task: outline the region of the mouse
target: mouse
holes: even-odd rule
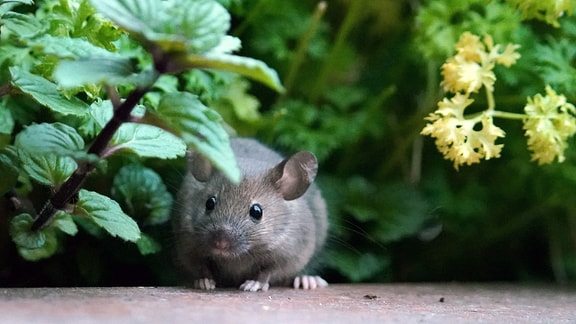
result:
[[[234,184],[199,153],[189,150],[186,157],[187,170],[176,198],[172,225],[175,237],[176,259],[189,285],[196,289],[213,290],[217,287],[236,287],[245,291],[267,291],[270,286],[291,286],[296,289],[312,289],[325,287],[329,284],[320,276],[308,274],[324,245],[328,229],[327,207],[320,190],[314,182],[318,169],[317,157],[309,151],[300,151],[286,158],[258,141],[250,138],[231,138],[230,143],[242,176],[240,183]]]

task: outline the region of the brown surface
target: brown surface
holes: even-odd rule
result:
[[[391,284],[387,285],[332,285],[328,288],[311,291],[294,290],[274,287],[267,292],[250,293],[233,290],[217,290],[210,293],[175,287],[149,288],[34,288],[0,289],[0,323],[32,322],[37,323],[241,323],[375,323],[390,322],[413,323],[444,323],[448,322],[467,323],[485,322],[490,323],[576,323],[576,289],[548,286],[526,286],[490,284],[486,285],[450,284]]]

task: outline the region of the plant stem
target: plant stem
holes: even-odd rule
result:
[[[303,36],[301,37],[295,52],[294,58],[291,63],[284,81],[285,91],[279,100],[280,101],[288,96],[298,72],[305,58],[307,50],[312,39],[327,8],[327,4],[324,0],[318,3],[318,4],[307,29]]]
[[[335,70],[336,60],[344,48],[345,43],[352,29],[362,15],[362,10],[365,5],[364,1],[358,0],[349,2],[346,16],[336,35],[334,43],[319,73],[311,92],[310,99],[311,102],[316,102],[325,91],[326,83],[330,73]]]
[[[34,231],[43,228],[52,218],[58,210],[64,209],[69,202],[77,195],[87,177],[96,167],[96,163],[85,160],[79,162],[76,170],[46,203],[30,228]],[[147,86],[137,88],[129,94],[125,101],[115,108],[113,116],[97,136],[87,152],[93,154],[101,157],[111,139],[122,124],[130,120],[131,112],[141,99],[149,90],[154,82],[152,82]]]

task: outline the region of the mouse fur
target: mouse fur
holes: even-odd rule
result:
[[[194,288],[210,290],[219,287],[236,287],[249,291],[267,290],[270,285],[292,285],[296,288],[310,289],[327,285],[322,278],[304,274],[310,263],[321,250],[326,238],[328,225],[326,205],[320,191],[314,183],[318,166],[316,157],[311,152],[301,151],[285,159],[277,153],[253,139],[235,138],[230,141],[243,177],[238,185],[233,184],[206,159],[198,153],[189,152],[187,157],[188,169],[176,199],[173,226],[176,239],[176,259],[183,269],[189,282]]]

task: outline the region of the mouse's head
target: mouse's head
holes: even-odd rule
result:
[[[299,152],[271,167],[257,160],[248,159],[238,160],[244,179],[238,184],[233,184],[212,166],[210,162],[198,154],[193,153],[189,157],[190,171],[196,182],[195,187],[199,189],[192,197],[194,207],[191,217],[193,232],[197,236],[198,248],[203,254],[215,257],[230,258],[238,257],[247,253],[254,255],[263,252],[273,250],[287,236],[298,234],[293,232],[301,229],[303,225],[298,223],[298,217],[293,215],[303,203],[298,200],[308,189],[317,174],[317,160],[311,152]]]

